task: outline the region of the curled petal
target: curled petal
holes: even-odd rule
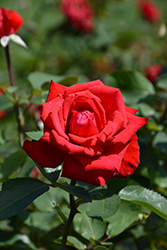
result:
[[[89,87],[96,86],[104,86],[104,85],[100,80],[97,80],[93,81],[84,83],[80,83],[80,84],[73,85],[67,88],[65,92],[65,97],[69,96],[69,95],[74,93],[75,95],[78,91],[79,92],[86,90],[91,88]]]
[[[128,142],[133,135],[143,126],[147,123],[148,119],[149,118],[135,116],[129,113],[127,113],[128,123],[125,129],[123,130],[114,137],[112,141],[114,142],[112,143],[115,143],[120,142],[124,144]]]
[[[125,178],[128,174],[129,175],[133,174],[136,168],[139,164],[140,163],[139,156],[139,148],[137,140],[138,139],[136,133],[130,140],[131,142],[124,156],[124,158],[120,167],[119,171],[120,175],[124,176]]]
[[[92,156],[96,154],[96,150],[94,148],[90,147],[85,147],[78,145],[77,145],[62,137],[58,135],[56,131],[52,130],[50,135],[51,137],[52,142],[54,143],[55,147],[57,147],[65,153],[67,153],[71,155],[87,155]]]

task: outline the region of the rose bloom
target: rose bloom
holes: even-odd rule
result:
[[[43,108],[41,118],[44,124],[44,135],[38,141],[32,142],[27,139],[24,143],[23,148],[32,159],[42,167],[56,168],[63,162],[62,176],[71,179],[88,183],[94,185],[100,185],[104,186],[109,179],[114,177],[125,178],[129,175],[133,174],[139,163],[139,149],[136,131],[146,124],[148,118],[142,118],[134,115],[137,110],[126,106],[120,90],[112,87],[106,86],[99,80],[94,81],[78,84],[68,87],[56,83],[52,81],[46,103],[42,104]]]
[[[23,19],[19,14],[12,10],[10,10],[6,8],[0,8],[0,38],[2,38],[4,36],[8,36],[15,33],[19,29],[23,22]]]
[[[162,67],[160,65],[156,64],[149,66],[145,68],[145,76],[153,83],[155,83],[157,79],[157,77],[162,70]]]
[[[139,9],[145,18],[151,22],[156,22],[160,20],[162,15],[161,11],[155,4],[155,3],[150,0],[140,0],[139,3]]]
[[[60,6],[60,10],[66,15],[69,20],[71,24],[76,30],[88,32],[92,31],[93,27],[94,12],[92,7],[90,3],[86,0],[72,0],[74,1],[68,0],[62,0]]]

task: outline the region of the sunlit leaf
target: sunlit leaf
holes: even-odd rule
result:
[[[105,219],[115,214],[118,209],[120,203],[120,199],[117,195],[113,195],[112,197],[101,200],[95,200],[88,204],[87,206],[86,213],[89,217],[96,218],[100,218]]]
[[[154,191],[146,189],[146,188],[140,186],[134,185],[132,186],[128,186],[121,190],[119,193],[120,198],[124,200],[127,200],[142,206],[145,207],[158,215],[164,219],[167,220],[167,199],[166,199],[158,193]]]

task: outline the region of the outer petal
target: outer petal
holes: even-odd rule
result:
[[[66,87],[60,84],[56,83],[52,80],[51,79],[51,83],[48,96],[46,102],[49,102],[55,98],[62,98],[62,94],[63,96],[65,89],[66,91]]]
[[[52,145],[45,141],[40,139],[39,141],[33,142],[27,140],[24,142],[23,149],[28,155],[42,167],[46,167],[55,168],[61,164],[63,162],[64,156],[60,150],[52,146]]]
[[[122,176],[127,177],[125,176],[133,174],[136,168],[139,164],[140,163],[139,156],[139,148],[137,140],[138,139],[136,134],[131,138],[131,142],[124,156],[124,159],[119,170],[119,172]]]
[[[140,117],[139,117],[129,113],[127,113],[128,123],[126,128],[116,135],[112,141],[115,143],[120,142],[124,143],[124,144],[128,142],[133,135],[142,127],[147,123],[148,119],[149,118],[143,117],[144,118]]]
[[[104,187],[104,186],[106,182],[107,181],[114,176],[114,173],[110,171],[92,171],[86,172],[82,166],[72,156],[66,154],[63,166],[63,169],[62,176],[71,179],[84,182],[87,183],[98,186],[100,186],[100,185]]]
[[[19,29],[23,22],[23,18],[17,13],[15,11],[11,10],[10,12],[9,10],[10,22],[11,26],[14,30],[13,31],[14,33]]]
[[[96,80],[94,81],[83,83],[76,84],[71,86],[67,88],[66,87],[65,96],[69,96],[70,94],[75,93],[89,89],[90,87],[97,86],[104,86],[104,85],[100,80]]]

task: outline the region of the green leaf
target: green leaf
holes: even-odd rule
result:
[[[137,103],[148,96],[149,95],[154,95],[155,93],[154,87],[150,81],[140,73],[136,71],[117,71],[111,74],[112,78],[113,76],[117,81],[118,87],[120,88],[126,103],[129,104],[133,104]]]
[[[13,107],[13,103],[6,97],[4,95],[0,95],[0,110],[3,110]]]
[[[17,91],[18,87],[16,86],[9,86],[7,89],[7,90],[9,93],[13,93],[13,92]]]
[[[145,103],[140,103],[135,107],[141,112],[142,116],[154,116],[156,112],[151,106]]]
[[[136,223],[138,223],[145,219],[149,216],[150,212],[151,211],[147,211],[144,207],[144,209],[141,207],[128,201],[126,201],[122,200],[118,210],[114,215],[106,219],[107,223],[108,221],[109,223],[107,230],[107,234],[110,238],[120,234],[128,228]]]
[[[106,222],[103,221],[103,222],[96,219],[93,219],[87,216],[84,208],[84,211],[75,215],[74,226],[75,230],[81,235],[85,238],[89,240],[91,238],[95,240],[99,240],[105,233],[106,226]]]
[[[156,86],[163,89],[167,90],[167,77],[163,77],[157,82]]]
[[[89,193],[88,192],[88,191],[81,187],[76,186],[64,185],[63,185],[59,183],[55,182],[54,185],[73,195],[83,199],[90,202],[92,201],[92,199]]]
[[[161,152],[162,150],[162,152],[167,154],[167,133],[162,131],[161,131],[157,133],[153,140],[153,145],[157,147]]]
[[[1,168],[0,174],[1,176],[1,178],[5,178],[9,177],[12,173],[18,169],[25,160],[27,157],[27,155],[23,149],[21,149],[16,152],[12,154],[6,159]]]
[[[51,212],[34,212],[26,210],[22,210],[18,215],[19,217],[24,223],[25,224],[32,227],[39,228],[44,230],[48,230],[50,229],[49,224],[54,221],[56,214],[57,216],[57,211],[55,210]]]
[[[140,186],[134,185],[130,186],[128,186],[121,190],[119,193],[120,198],[124,200],[127,200],[142,206],[150,210],[158,215],[164,219],[167,220],[167,199],[166,199],[158,193],[154,191],[146,189],[146,188]]]
[[[46,73],[35,71],[37,72],[33,72],[28,75],[28,80],[30,81],[32,88],[37,89],[41,89],[42,85],[47,82],[51,82],[51,80],[56,81],[54,82],[59,82],[65,78],[62,76],[58,76]]]
[[[78,83],[79,79],[79,77],[77,76],[68,76],[64,77],[64,79],[58,82],[61,84],[69,86],[70,85]]]
[[[36,140],[35,141],[40,139],[43,135],[43,131],[34,131],[32,132],[26,132],[26,133],[32,140]]]
[[[52,183],[56,182],[56,181],[59,177],[61,170],[57,170],[53,172],[48,173],[45,169],[40,167],[38,163],[37,165],[36,161],[35,164],[39,169],[44,176]]]
[[[98,246],[92,249],[95,250],[106,250],[109,249],[103,246]]]
[[[20,173],[19,173],[18,177],[28,177],[34,168],[35,166],[34,162],[31,158],[27,158],[26,162],[24,164],[21,169]]]
[[[12,179],[7,181],[2,184],[2,188],[0,194],[0,220],[3,220],[12,216],[18,213],[24,209],[36,198],[44,193],[49,190],[49,186],[39,180],[31,178],[15,178],[17,179]]]
[[[120,200],[119,196],[115,195],[112,196],[112,197],[101,200],[95,200],[88,204],[87,206],[86,213],[89,217],[96,218],[100,218],[105,219],[115,214],[118,209],[120,204]]]

